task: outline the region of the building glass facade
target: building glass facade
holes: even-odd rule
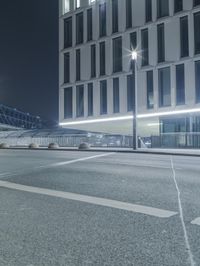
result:
[[[82,123],[80,129],[93,130],[93,131],[131,135],[132,131],[132,113],[135,93],[137,89],[138,125],[138,134],[142,137],[161,137],[165,146],[170,139],[162,137],[173,133],[179,133],[190,134],[195,132],[200,134],[200,79],[200,0],[128,0],[124,1],[118,0],[83,0],[79,1],[65,0],[60,0],[60,49],[59,61],[60,73],[59,83],[60,93],[60,103],[59,120],[61,124],[71,127],[70,123],[76,121]],[[136,73],[133,73],[131,55],[133,50],[138,52]],[[97,120],[105,119],[104,128]],[[137,77],[137,88],[134,84]],[[86,123],[91,119],[93,123]]]

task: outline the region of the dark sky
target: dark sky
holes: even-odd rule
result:
[[[41,116],[42,118],[52,120],[57,120],[58,110],[58,21],[58,0],[0,0],[0,102],[32,114]]]

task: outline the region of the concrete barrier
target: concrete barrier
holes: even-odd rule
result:
[[[58,149],[59,147],[60,146],[56,143],[51,143],[48,145],[48,149]]]
[[[90,144],[88,143],[83,142],[85,143],[81,143],[78,148],[80,150],[89,150],[90,148]]]

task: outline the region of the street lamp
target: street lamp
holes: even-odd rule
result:
[[[137,129],[137,60],[138,54],[136,50],[133,50],[131,53],[131,58],[132,58],[131,62],[132,68],[132,73],[134,81],[133,86],[133,150],[137,150],[138,146]]]
[[[136,50],[133,50],[131,54],[132,58],[132,60],[137,60],[137,57],[138,55]]]

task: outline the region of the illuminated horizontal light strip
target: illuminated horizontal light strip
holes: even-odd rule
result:
[[[100,123],[104,122],[115,121],[128,120],[133,119],[133,116],[131,115],[127,116],[123,116],[117,117],[107,118],[97,119],[83,120],[79,121],[65,122],[61,122],[60,124],[61,126],[70,125],[78,125],[85,124]]]
[[[128,120],[133,119],[133,115],[129,115],[127,116],[123,116],[107,118],[86,120],[76,121],[66,122],[62,122],[61,121],[60,126],[62,126],[78,125],[85,124],[100,123],[104,122],[119,121]],[[198,108],[194,109],[180,110],[174,111],[170,111],[153,113],[145,114],[140,114],[136,117],[141,118],[148,118],[162,116],[174,115],[183,114],[196,113],[200,112],[200,108]]]
[[[146,125],[149,127],[159,126],[163,123],[150,123]]]
[[[195,108],[197,109],[189,109],[183,110],[169,111],[163,112],[153,113],[145,114],[141,114],[136,117],[140,118],[147,118],[152,117],[163,116],[174,115],[183,114],[196,113],[200,112],[200,108]]]

